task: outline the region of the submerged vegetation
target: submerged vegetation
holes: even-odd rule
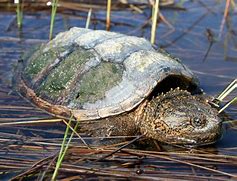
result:
[[[171,179],[194,180],[218,180],[237,179],[237,154],[236,143],[230,146],[220,145],[201,148],[170,147],[166,145],[159,145],[155,143],[155,151],[141,149],[135,149],[127,142],[102,146],[91,144],[89,148],[87,143],[91,143],[96,139],[76,132],[78,125],[86,123],[78,122],[72,127],[75,122],[72,118],[68,120],[63,118],[55,119],[38,109],[33,107],[23,100],[16,93],[11,93],[8,87],[4,83],[5,74],[1,74],[0,89],[1,102],[0,107],[0,142],[2,146],[0,150],[0,178],[9,178],[16,180],[27,178],[41,180],[46,179],[50,180],[63,179],[74,180],[90,178],[98,179],[103,178],[157,180],[166,178]],[[196,22],[190,25],[184,30],[179,27],[174,28],[174,22],[168,18],[170,11],[175,11],[174,18],[178,18],[177,14],[190,8],[192,13],[196,12],[194,7],[178,6],[185,1],[160,0],[148,1],[152,4],[133,4],[128,1],[120,0],[115,3],[110,1],[92,1],[88,3],[84,1],[77,1],[53,0],[49,7],[44,0],[35,2],[25,0],[16,2],[15,6],[9,5],[8,1],[0,0],[0,8],[10,11],[16,11],[17,27],[22,30],[23,14],[33,13],[46,11],[50,16],[50,24],[46,31],[40,33],[43,34],[49,31],[49,38],[52,40],[56,14],[63,14],[63,22],[68,21],[68,16],[86,24],[86,28],[97,26],[107,29],[119,31],[125,26],[129,34],[144,34],[154,45],[158,40],[165,48],[174,43],[174,51],[180,51],[180,57],[185,57],[190,45],[184,48],[177,42],[189,33],[199,38],[184,40],[183,44],[197,45],[198,48],[205,46],[208,42],[198,42],[201,36],[201,32],[191,31],[208,13],[216,13],[213,7],[207,5],[205,1],[198,1],[201,8],[205,11]],[[236,25],[236,21],[230,23],[228,17],[231,10],[236,11],[236,3],[232,0],[227,0],[224,5],[217,29],[213,28],[219,39],[215,41],[213,46],[218,45],[222,37],[227,37],[226,32],[231,38],[225,39],[227,45],[231,45],[231,41],[235,42],[235,31],[230,27]],[[236,139],[236,130],[237,112],[236,107],[226,111],[235,118],[231,122],[229,117],[224,125],[233,135]],[[204,73],[197,70],[204,78],[209,77],[216,82],[223,78],[219,71],[213,77],[212,70],[204,70]],[[1,53],[2,60],[18,59],[11,54],[21,52],[17,46],[11,52],[7,47],[2,50],[11,53],[10,58]],[[227,74],[222,82],[215,87],[215,93],[234,77]],[[215,60],[221,55],[217,52],[211,53],[211,47],[206,56],[206,61]],[[225,56],[226,59],[236,63],[236,49],[227,47],[231,53],[231,57]],[[40,39],[32,39],[35,35],[25,39],[24,46],[41,42]],[[18,43],[19,39],[1,36],[0,41],[10,43]],[[195,55],[200,57],[200,53],[206,53],[206,49],[202,50],[197,49],[193,51],[190,61]],[[178,36],[162,42],[162,39],[168,38],[173,31],[179,31]],[[119,13],[120,11],[127,16],[127,11],[132,13],[123,21]],[[135,19],[133,14],[143,14],[145,19]],[[190,23],[182,19],[177,22],[184,26]],[[168,9],[165,15],[161,14],[159,7]],[[234,104],[237,100],[237,96],[233,96],[229,102]],[[143,33],[145,27],[149,28],[149,33]],[[0,69],[5,70],[2,64],[7,63],[2,61]],[[162,24],[156,31],[157,22]],[[162,26],[167,27],[166,31],[162,30]],[[209,69],[216,63],[211,62]],[[119,139],[117,136],[109,139]],[[8,26],[6,31],[11,31]],[[114,29],[117,25],[119,29]]]

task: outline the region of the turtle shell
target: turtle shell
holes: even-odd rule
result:
[[[127,35],[99,30],[92,30],[74,27],[68,31],[59,34],[51,41],[38,47],[36,51],[26,54],[19,66],[18,82],[17,84],[18,90],[35,104],[44,109],[57,115],[68,115],[73,114],[77,119],[84,120],[89,120],[98,119],[123,113],[131,110],[137,106],[152,93],[155,88],[161,84],[163,80],[170,76],[179,76],[185,81],[193,85],[198,85],[197,80],[191,71],[177,59],[170,56],[166,53],[159,52],[145,39]]]

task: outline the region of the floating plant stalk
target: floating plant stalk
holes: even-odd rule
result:
[[[237,96],[235,97],[223,106],[218,112],[221,113],[222,112],[228,107],[232,104],[237,102]]]
[[[59,0],[53,0],[52,4],[50,5],[52,6],[51,15],[50,30],[49,37],[50,41],[52,38],[53,30],[55,18],[58,4]]]
[[[237,88],[237,78],[233,80],[220,94],[216,99],[221,102],[222,102],[224,98],[230,94],[231,92]]]
[[[156,34],[156,30],[157,22],[159,11],[159,0],[155,0],[155,4],[153,4],[152,13],[152,23],[151,34],[151,38],[150,40],[153,45],[155,42]]]
[[[110,29],[110,23],[111,19],[110,21],[111,11],[111,0],[107,0],[107,10],[106,23],[106,30],[109,31]]]

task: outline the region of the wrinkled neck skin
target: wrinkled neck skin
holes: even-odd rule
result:
[[[125,138],[132,138],[129,136],[135,136],[140,134],[140,131],[138,126],[138,122],[134,122],[135,112],[129,112],[131,113],[126,113],[119,115],[106,118],[98,120],[88,121],[82,121],[80,124],[80,131],[87,134],[87,135],[92,136],[97,138],[97,140],[93,141],[93,143],[103,145],[118,143],[127,139]]]
[[[211,107],[203,95],[198,95],[192,96],[189,92],[178,89],[169,91],[165,94],[160,95],[154,98],[146,104],[143,110],[143,114],[141,114],[140,119],[140,132],[148,137],[159,141],[171,144],[180,144],[190,146],[197,146],[209,144],[216,142],[222,133],[222,127],[221,120],[218,115],[218,112],[215,108]]]

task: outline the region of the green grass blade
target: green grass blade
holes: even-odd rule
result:
[[[85,28],[88,29],[90,24],[91,17],[92,9],[90,8],[88,12],[88,14]]]
[[[51,16],[50,27],[49,40],[53,39],[52,38],[54,24],[56,13],[59,0],[53,0],[52,7]]]
[[[16,4],[16,8],[17,20],[17,25],[19,29],[22,28],[23,14],[23,2],[22,2],[19,0],[15,0],[14,3]]]
[[[69,126],[67,126],[65,131],[63,140],[62,142],[60,151],[58,157],[56,165],[52,178],[52,180],[56,180],[56,179],[58,172],[59,169],[61,165],[62,161],[62,160],[61,158],[65,150],[66,146],[65,146],[68,135],[69,130]],[[70,125],[72,120],[72,117],[71,117],[68,124]]]
[[[75,132],[77,129],[79,125],[79,121],[77,121],[76,125],[75,125],[71,134],[67,142],[66,144],[66,142],[69,132],[70,126],[72,121],[72,117],[71,117],[68,124],[67,125],[64,136],[63,141],[61,145],[61,147],[57,161],[55,169],[51,180],[55,181],[58,174],[59,169],[61,166],[63,160],[66,154],[69,147],[71,141],[73,137]]]
[[[157,22],[159,11],[159,0],[156,0],[155,3],[155,5],[153,5],[152,12],[152,21],[151,36],[151,40],[150,40],[153,45],[155,42],[156,36],[156,32]]]
[[[109,31],[110,29],[110,23],[111,19],[110,21],[111,15],[111,0],[107,0],[107,7],[106,20],[106,30]]]
[[[74,134],[74,132],[72,132],[70,137],[65,147],[65,149],[64,149],[59,161],[59,163],[63,163],[62,162],[69,147],[69,146]],[[77,121],[76,126],[75,124],[74,130],[76,130],[79,124],[79,121]]]

